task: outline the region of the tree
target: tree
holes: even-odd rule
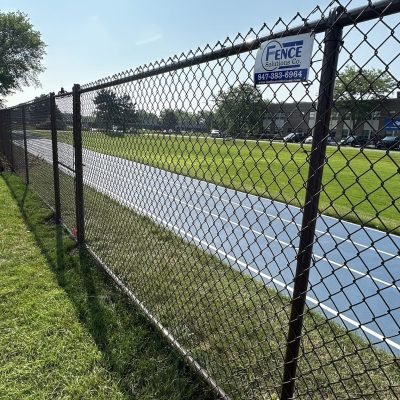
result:
[[[397,83],[389,73],[378,69],[360,69],[354,66],[347,66],[339,75],[336,82],[334,95],[335,101],[335,105],[341,115],[346,114],[350,117],[353,132],[355,132],[358,126],[364,121],[370,119],[368,115],[379,108],[379,101],[384,98],[395,88]]]
[[[27,15],[18,11],[19,12],[0,12],[0,96],[4,97],[18,90],[23,86],[38,85],[38,74],[45,70],[41,62],[45,53],[45,45],[39,32],[34,30]]]
[[[112,132],[113,126],[117,124],[119,119],[119,109],[118,100],[116,95],[113,91],[102,89],[96,96],[93,101],[96,107],[96,120],[97,126],[104,129],[108,132]]]
[[[166,109],[161,113],[161,117],[162,125],[164,129],[170,129],[175,130],[177,123],[177,117],[174,111],[170,109]]]
[[[213,111],[208,111],[202,110],[197,113],[197,117],[198,123],[202,130],[208,132],[212,129],[213,115]]]
[[[121,127],[124,133],[128,128],[132,127],[136,125],[138,121],[136,109],[136,105],[132,101],[129,95],[126,94],[117,99],[119,116],[118,123]]]
[[[96,107],[96,125],[106,130],[106,132],[110,134],[115,126],[120,129],[126,132],[128,128],[134,126],[137,121],[135,107],[129,95],[125,94],[119,97],[112,90],[101,89],[93,101]]]
[[[26,117],[28,121],[29,121],[31,125],[36,125],[44,123],[46,121],[50,121],[50,100],[48,95],[42,93],[42,95],[35,97],[33,101],[26,106]]]
[[[196,119],[193,113],[187,111],[181,110],[177,110],[175,111],[174,111],[176,118],[176,123],[177,127],[181,130],[189,130],[193,128],[196,124]]]
[[[136,112],[137,124],[138,126],[143,129],[159,129],[160,127],[160,121],[157,115],[154,113],[143,110],[139,110]]]
[[[34,99],[31,103],[26,106],[26,117],[28,125],[29,125],[37,129],[51,130],[50,102],[50,99],[48,95],[42,94]],[[64,130],[66,126],[63,115],[56,104],[55,113],[56,121],[56,125],[58,130]]]
[[[222,92],[216,99],[217,107],[213,124],[213,127],[223,130],[233,135],[238,136],[250,134],[259,134],[263,128],[263,120],[266,110],[266,105],[259,90],[251,85],[247,84],[242,84],[232,88],[226,92]]]

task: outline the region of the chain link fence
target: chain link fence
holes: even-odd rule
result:
[[[316,7],[311,14],[276,23],[179,56],[81,86],[75,85],[72,92],[42,97],[22,105],[0,111],[0,151],[3,158],[55,212],[56,221],[63,224],[77,240],[78,245],[92,255],[196,371],[206,379],[220,397],[236,399],[345,398],[400,399],[400,292],[400,151],[400,104],[398,72],[400,66],[399,1],[383,1],[355,9],[333,2],[334,10]],[[266,40],[307,33],[315,35],[309,81],[255,86],[253,70],[257,50]]]

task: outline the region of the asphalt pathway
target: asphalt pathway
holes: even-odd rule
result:
[[[297,207],[251,195],[142,164],[83,149],[84,183],[161,224],[187,240],[193,242],[232,266],[264,281],[266,285],[274,288],[284,294],[292,294],[302,215],[302,211]],[[400,237],[326,216],[318,218],[307,302],[310,307],[361,335],[367,336],[369,341],[396,354],[400,354]],[[28,151],[51,163],[51,141],[43,138],[28,137]],[[73,149],[71,145],[59,143],[59,161],[73,169]],[[60,167],[66,174],[72,174],[67,168]]]

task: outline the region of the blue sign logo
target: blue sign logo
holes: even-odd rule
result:
[[[278,69],[291,69],[300,67],[302,52],[303,44],[303,40],[283,43],[276,41],[271,41],[264,49],[262,56],[262,64],[266,71],[272,71]]]

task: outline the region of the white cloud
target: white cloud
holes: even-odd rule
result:
[[[157,35],[150,36],[141,40],[140,40],[135,43],[137,47],[138,46],[141,46],[147,44],[152,43],[156,41],[160,40],[164,37],[163,36],[162,34],[155,34]]]

